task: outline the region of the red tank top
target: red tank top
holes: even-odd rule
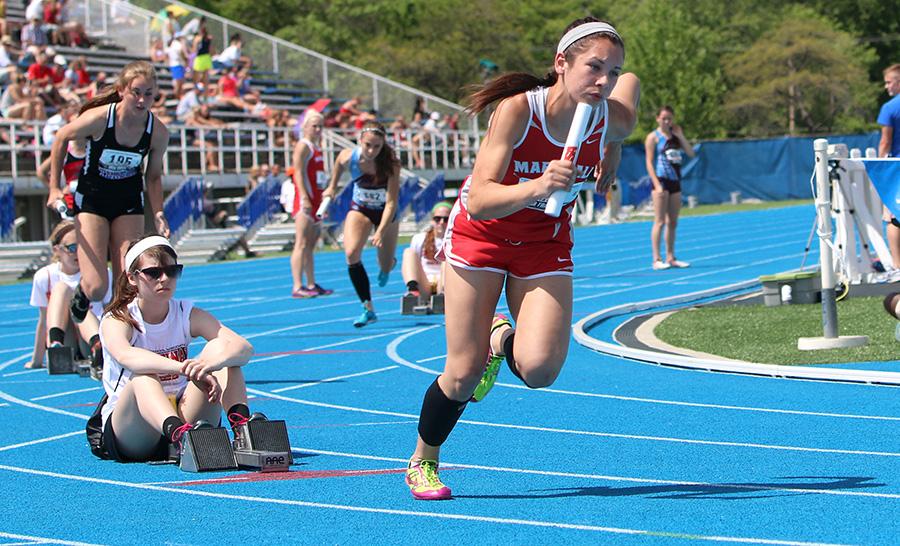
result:
[[[504,239],[514,244],[552,240],[571,241],[570,217],[573,203],[582,184],[592,184],[595,179],[595,169],[602,157],[607,125],[607,104],[604,100],[595,110],[582,139],[577,162],[576,178],[560,217],[556,218],[544,214],[547,199],[539,199],[525,208],[502,218],[480,221],[471,219],[466,211],[466,205],[471,175],[465,181],[459,197],[460,212],[453,221],[452,234],[477,239],[485,236]],[[507,185],[526,183],[541,176],[551,160],[560,160],[565,143],[557,141],[545,129],[545,104],[548,88],[537,88],[526,93],[530,109],[530,120],[524,134],[515,146],[508,166],[501,183]]]
[[[306,164],[302,167],[306,174],[306,191],[312,200],[314,205],[317,205],[320,201],[321,194],[327,181],[325,178],[324,163],[322,152],[316,145],[309,140],[304,138],[303,141],[311,151],[311,155],[307,157]],[[300,192],[295,190],[294,201],[294,209],[295,213],[300,210]],[[302,177],[299,178],[302,184]]]

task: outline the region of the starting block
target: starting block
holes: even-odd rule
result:
[[[181,470],[188,472],[196,472],[230,470],[237,470],[238,466],[232,446],[225,428],[206,425],[197,427],[187,431],[181,441],[183,448],[178,464]]]
[[[401,314],[406,315],[417,315],[440,314],[444,314],[444,298],[443,294],[433,294],[425,304],[421,303],[419,297],[411,294],[405,294],[401,301]]]
[[[236,460],[240,467],[258,470],[262,472],[281,472],[288,471],[293,461],[291,449],[286,428],[286,423],[282,420],[269,420],[260,414],[254,414],[248,422],[235,428],[235,439],[233,445]]]
[[[70,374],[78,372],[78,367],[75,360],[75,352],[73,347],[65,346],[48,347],[48,374],[52,375],[63,374]]]

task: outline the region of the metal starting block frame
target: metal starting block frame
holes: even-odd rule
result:
[[[444,314],[444,294],[433,294],[426,303],[422,304],[417,296],[410,294],[405,294],[401,300],[401,314],[406,315],[417,315]]]
[[[288,471],[293,459],[285,421],[260,419],[256,420],[252,419],[248,422],[235,428],[235,438],[233,446],[236,459],[241,468],[257,470],[263,472],[281,472]]]
[[[183,451],[179,459],[179,467],[185,472],[197,472],[231,470],[237,470],[238,466],[227,431],[222,427],[204,427],[188,430],[182,439]]]

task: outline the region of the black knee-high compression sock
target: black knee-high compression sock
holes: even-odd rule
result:
[[[469,401],[462,402],[449,399],[442,391],[436,378],[425,394],[419,420],[418,429],[419,435],[426,444],[436,447],[441,446],[447,438],[459,419]]]
[[[517,367],[513,353],[514,338],[515,334],[511,334],[503,344],[503,348],[507,364],[512,373],[525,385],[530,388],[534,388],[525,381]]]
[[[368,276],[362,262],[357,262],[348,266],[348,272],[352,283],[361,302],[371,301],[370,284]]]
[[[48,332],[48,336],[50,344],[57,342],[63,345],[65,338],[65,333],[62,329],[55,327],[51,327]]]

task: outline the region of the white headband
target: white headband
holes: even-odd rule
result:
[[[125,271],[129,271],[134,263],[143,252],[152,247],[157,246],[163,246],[171,249],[174,254],[175,250],[167,239],[161,236],[156,235],[144,238],[137,243],[126,253],[125,260]]]
[[[587,36],[594,34],[603,32],[612,34],[621,41],[621,38],[615,29],[609,24],[601,22],[589,22],[578,26],[567,32],[561,39],[557,48],[557,53],[563,53],[567,49],[575,42]]]

